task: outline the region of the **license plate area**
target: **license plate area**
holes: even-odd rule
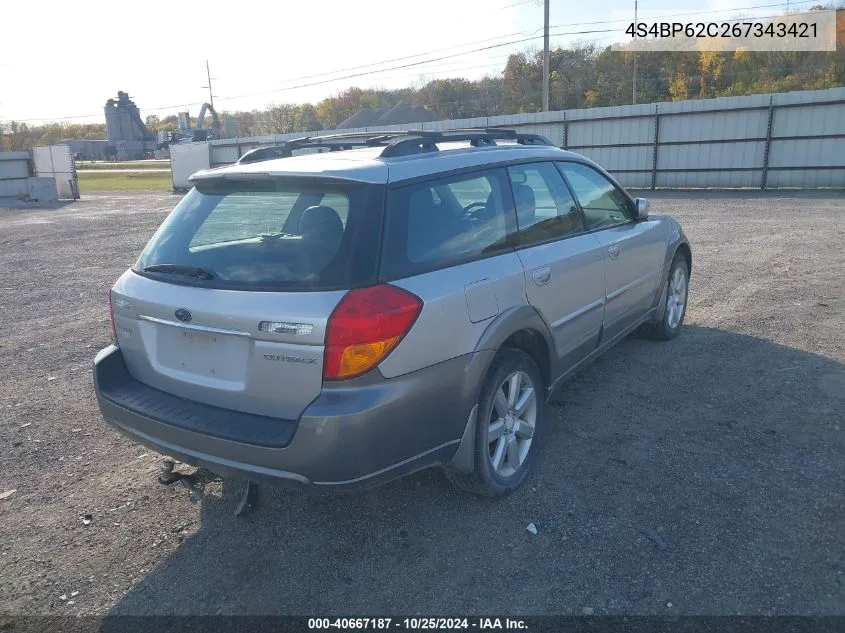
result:
[[[213,332],[208,332],[176,326],[159,325],[156,338],[157,345],[156,356],[160,370],[187,381],[209,384],[221,382],[233,383],[228,388],[242,387],[246,379],[247,362],[250,340],[246,337]]]

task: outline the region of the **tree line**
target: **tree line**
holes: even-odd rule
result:
[[[273,103],[263,110],[222,112],[220,117],[234,121],[237,136],[332,129],[359,110],[404,104],[425,107],[439,119],[449,119],[536,112],[542,109],[542,51],[526,50],[509,57],[502,72],[476,80],[461,78],[436,79],[400,89],[350,88],[314,104]],[[845,8],[837,9],[837,49],[833,52],[685,52],[657,51],[636,53],[637,103],[644,103],[818,89],[845,86]],[[560,110],[631,104],[634,54],[584,42],[570,47],[550,50],[550,110]],[[0,149],[16,149],[74,138],[84,139],[105,138],[105,124],[51,124],[40,126],[11,122],[0,128]],[[176,115],[161,117],[151,114],[145,121],[151,130],[175,130],[179,126]]]

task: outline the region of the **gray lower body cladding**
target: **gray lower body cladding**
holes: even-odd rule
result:
[[[325,384],[320,394],[306,409],[298,420],[280,420],[201,405],[152,389],[134,379],[125,369],[120,349],[111,345],[100,352],[94,360],[94,383],[101,411],[106,422],[134,441],[189,464],[200,466],[221,474],[242,477],[282,486],[356,489],[378,484],[429,466],[448,463],[457,450],[478,395],[478,389],[494,352],[490,350],[465,355],[392,379],[384,379],[377,370],[353,380]]]

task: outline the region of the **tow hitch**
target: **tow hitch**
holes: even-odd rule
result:
[[[220,480],[219,476],[203,468],[197,468],[193,473],[182,473],[174,470],[175,464],[173,460],[166,459],[161,461],[159,465],[160,473],[158,479],[159,483],[170,486],[178,482],[187,488],[190,494],[189,498],[193,502],[199,502],[204,497],[204,487],[208,484]],[[235,512],[235,516],[242,516],[256,507],[258,494],[257,484],[248,480]]]

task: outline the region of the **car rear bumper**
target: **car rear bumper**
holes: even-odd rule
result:
[[[158,452],[223,475],[232,475],[275,485],[304,488],[355,489],[368,487],[433,465],[446,463],[453,458],[463,435],[483,376],[493,352],[487,351],[466,355],[396,378],[384,379],[377,370],[357,379],[325,384],[321,394],[308,406],[298,420],[286,420],[243,413],[197,403],[150,388],[132,377],[127,371],[120,349],[113,345],[101,350],[94,360],[94,384],[101,411],[106,422],[131,439]]]

